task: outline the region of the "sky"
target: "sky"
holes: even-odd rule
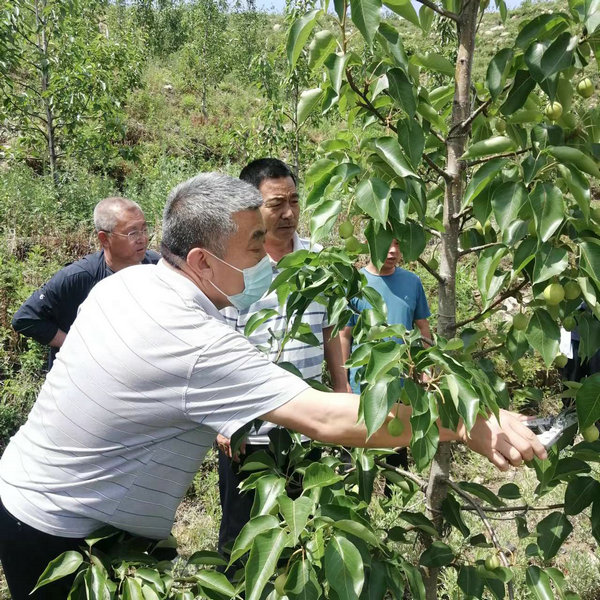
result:
[[[271,12],[282,13],[284,9],[285,5],[285,0],[257,0],[256,2],[257,8],[265,10]],[[522,0],[505,0],[508,8],[510,9],[514,8],[518,6],[522,3]],[[413,4],[417,10],[421,6],[417,1],[413,0]],[[492,7],[494,2],[491,2]]]

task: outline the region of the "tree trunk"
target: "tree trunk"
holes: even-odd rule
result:
[[[446,338],[455,336],[456,314],[456,272],[458,257],[458,239],[460,231],[459,214],[465,186],[465,163],[458,158],[464,153],[471,125],[465,126],[460,125],[471,115],[471,77],[479,4],[478,0],[465,0],[457,25],[459,43],[455,74],[455,90],[450,131],[446,142],[447,152],[446,172],[450,176],[446,183],[443,216],[444,231],[441,242],[440,273],[442,280],[438,286],[439,305],[438,334]],[[449,478],[451,457],[450,447],[448,443],[441,443],[432,464],[427,492],[427,504],[433,521],[438,531],[442,532],[443,520],[441,506],[447,495],[447,486],[445,482]],[[438,569],[431,569],[425,582],[427,600],[434,600],[438,598],[437,589]]]
[[[49,85],[49,77],[48,42],[46,28],[47,23],[45,17],[40,14],[40,7],[38,1],[36,0],[35,5],[35,9],[36,19],[40,32],[38,36],[39,46],[39,50],[43,60],[43,64],[41,78],[41,96],[45,111],[46,117],[46,136],[48,151],[49,166],[51,175],[55,186],[58,186],[58,179],[54,117],[47,93]],[[41,5],[45,8],[45,2]]]

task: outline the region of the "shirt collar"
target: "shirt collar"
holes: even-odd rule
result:
[[[189,279],[181,272],[168,266],[163,257],[156,265],[158,277],[179,293],[185,302],[191,302],[197,305],[211,317],[218,319],[220,321],[224,321],[224,318],[209,298]]]

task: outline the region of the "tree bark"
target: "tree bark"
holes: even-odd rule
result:
[[[46,28],[47,23],[44,16],[40,14],[40,3],[36,0],[35,5],[35,9],[36,19],[40,33],[38,34],[39,47],[42,60],[41,79],[41,97],[46,116],[46,137],[48,150],[49,168],[55,186],[58,186],[58,177],[56,147],[54,116],[47,93],[49,86],[49,63],[48,42]],[[45,7],[45,2],[42,2],[42,7]]]
[[[438,334],[449,339],[455,335],[456,323],[456,271],[458,259],[458,240],[460,231],[459,214],[465,187],[465,162],[458,159],[464,153],[471,125],[464,127],[460,125],[469,117],[471,110],[471,89],[472,67],[479,6],[478,0],[465,0],[457,25],[458,35],[458,51],[455,73],[455,90],[450,131],[446,141],[447,155],[446,170],[450,177],[445,189],[443,216],[444,231],[441,237],[440,271],[441,279],[438,287],[439,305]],[[441,443],[432,463],[427,491],[427,506],[436,527],[441,534],[443,525],[442,504],[447,495],[447,480],[450,474],[451,453],[449,443]],[[431,569],[425,579],[426,595],[427,600],[436,600],[439,569]]]

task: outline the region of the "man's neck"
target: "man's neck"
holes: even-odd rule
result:
[[[293,251],[294,244],[293,243],[293,238],[289,240],[284,241],[276,239],[270,239],[266,238],[264,246],[267,253],[273,261],[278,262],[282,258]]]
[[[383,276],[388,276],[394,274],[396,267],[388,267],[384,265],[381,270],[378,270],[372,262],[369,262],[365,268],[368,272],[374,275]]]
[[[130,265],[123,263],[114,260],[114,258],[105,252],[104,257],[106,263],[112,272],[115,273]]]

